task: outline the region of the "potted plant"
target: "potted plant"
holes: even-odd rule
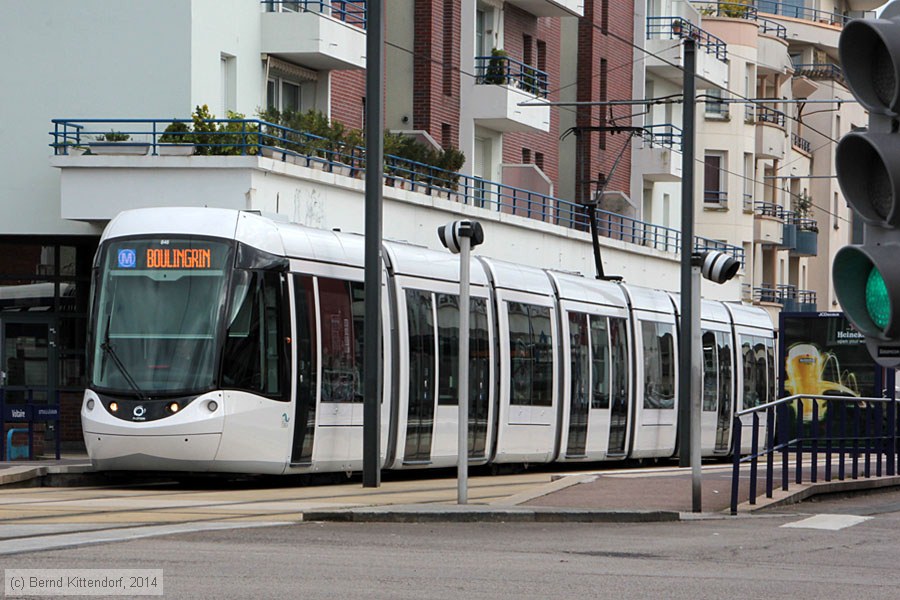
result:
[[[160,155],[190,156],[194,153],[195,147],[191,133],[191,129],[188,123],[182,120],[173,120],[166,128],[163,134],[158,138],[157,147],[157,153]]]
[[[151,144],[145,142],[132,142],[129,134],[111,130],[109,133],[96,135],[95,141],[88,143],[92,154],[103,155],[144,155],[148,153]]]
[[[507,75],[508,55],[504,50],[495,48],[491,52],[491,57],[482,79],[483,83],[495,85],[502,85],[507,83]]]
[[[218,130],[219,139],[211,154],[222,155],[256,155],[259,150],[259,127],[256,123],[248,121],[243,113],[227,111],[227,121],[221,125]]]
[[[196,154],[203,155],[207,155],[216,154],[215,148],[218,143],[217,132],[217,127],[214,120],[215,116],[210,113],[208,105],[196,106],[192,116],[194,137],[193,138],[196,145]]]

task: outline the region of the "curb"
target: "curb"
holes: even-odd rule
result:
[[[409,505],[380,508],[365,508],[303,511],[302,522],[326,521],[331,522],[384,523],[505,523],[511,522],[558,523],[629,523],[674,522],[682,519],[678,511],[637,511],[537,508],[509,508],[501,509],[484,505],[452,506]]]
[[[829,482],[794,484],[794,487],[786,491],[779,488],[773,491],[773,498],[758,497],[756,505],[752,505],[747,501],[738,505],[738,514],[757,513],[784,506],[798,503],[815,496],[832,494],[849,493],[896,487],[900,487],[900,476],[876,477],[838,480],[834,479]]]

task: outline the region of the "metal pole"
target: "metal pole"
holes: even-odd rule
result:
[[[470,260],[471,238],[467,236],[460,236],[460,283],[459,306],[459,367],[458,384],[459,388],[458,413],[458,504],[462,505],[467,504],[468,452],[469,388],[470,296]]]
[[[696,264],[691,267],[692,286],[691,291],[692,317],[689,328],[691,343],[690,354],[686,355],[690,357],[691,388],[693,392],[690,403],[690,455],[692,471],[692,512],[701,512],[701,426],[702,366],[702,345],[700,320],[701,310],[701,270],[700,265]]]
[[[382,0],[369,0],[367,12],[366,101],[365,249],[364,404],[363,449],[363,487],[379,487],[381,482],[380,463],[380,414],[382,383],[381,345],[382,331],[381,309],[383,156],[383,43],[384,33]]]
[[[678,430],[679,434],[679,467],[690,467],[691,446],[690,423],[691,419],[692,379],[691,367],[693,352],[693,339],[689,332],[694,316],[692,298],[692,272],[694,197],[694,158],[695,108],[695,41],[690,38],[683,38],[684,65],[683,98],[682,180],[681,191],[682,198],[680,251],[681,255],[680,299],[681,331],[680,337]]]

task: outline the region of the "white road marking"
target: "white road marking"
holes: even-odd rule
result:
[[[786,528],[798,528],[828,530],[835,531],[862,523],[874,517],[868,517],[852,515],[828,514],[820,514],[794,522],[780,526]]]
[[[125,541],[142,538],[202,531],[211,531],[292,524],[283,522],[259,522],[244,522],[224,523],[220,522],[198,523],[185,523],[130,527],[39,536],[5,540],[0,549],[0,555],[7,555],[96,544]]]

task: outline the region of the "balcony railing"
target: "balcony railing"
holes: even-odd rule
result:
[[[728,201],[728,196],[727,191],[709,190],[704,190],[704,204],[714,208],[718,208],[727,207]]]
[[[725,42],[689,21],[679,16],[652,16],[647,18],[647,39],[666,39],[673,40],[688,37],[696,40],[698,47],[722,61],[727,61],[727,47]]]
[[[642,138],[651,146],[664,147],[680,152],[682,148],[683,132],[681,128],[671,124],[656,124],[643,126]]]
[[[794,64],[795,76],[804,76],[811,79],[826,80],[831,80],[846,85],[841,67],[832,63],[805,63],[801,64]]]
[[[781,16],[818,22],[833,25],[843,26],[851,18],[845,15],[838,14],[798,5],[768,0],[755,0],[754,4],[758,12]]]
[[[547,97],[549,88],[549,77],[547,73],[523,62],[507,56],[496,55],[492,56],[480,56],[475,58],[476,84],[513,85],[529,94],[541,97]]]
[[[785,211],[783,207],[777,204],[763,201],[756,201],[754,204],[754,215],[769,217],[777,219],[784,220],[787,213],[794,214],[789,211]]]
[[[733,0],[724,2],[716,0],[710,0],[700,1],[692,0],[691,4],[698,7],[701,16],[711,16],[743,19],[756,21],[761,33],[776,36],[783,39],[787,39],[786,27],[773,21],[759,17],[757,8],[751,5],[738,3]]]
[[[811,145],[810,141],[804,138],[793,132],[791,134],[791,142],[793,146],[808,154],[811,153]]]
[[[366,0],[260,0],[266,12],[313,12],[328,15],[343,22],[366,29]]]
[[[781,127],[785,127],[785,115],[783,112],[763,106],[758,106],[757,109],[756,118],[757,122],[768,123]]]
[[[214,131],[173,133],[164,131],[174,120],[168,119],[54,119],[51,145],[56,155],[80,153],[113,130],[119,138],[127,136],[127,142],[99,142],[103,147],[118,144],[139,149],[152,156],[165,153],[172,148],[188,146],[189,153],[205,155],[259,155],[349,177],[364,177],[366,159],[364,147],[332,142],[324,138],[257,119],[211,119],[204,122]],[[590,225],[585,207],[573,202],[505,184],[446,170],[393,155],[385,155],[385,184],[486,209],[535,219],[568,228],[586,231]],[[680,251],[680,231],[597,208],[594,212],[600,236],[676,254]],[[695,235],[694,250],[715,249],[725,252],[739,262],[744,263],[743,248]],[[175,119],[177,123],[192,124],[190,119]],[[178,144],[179,138],[190,144]]]

